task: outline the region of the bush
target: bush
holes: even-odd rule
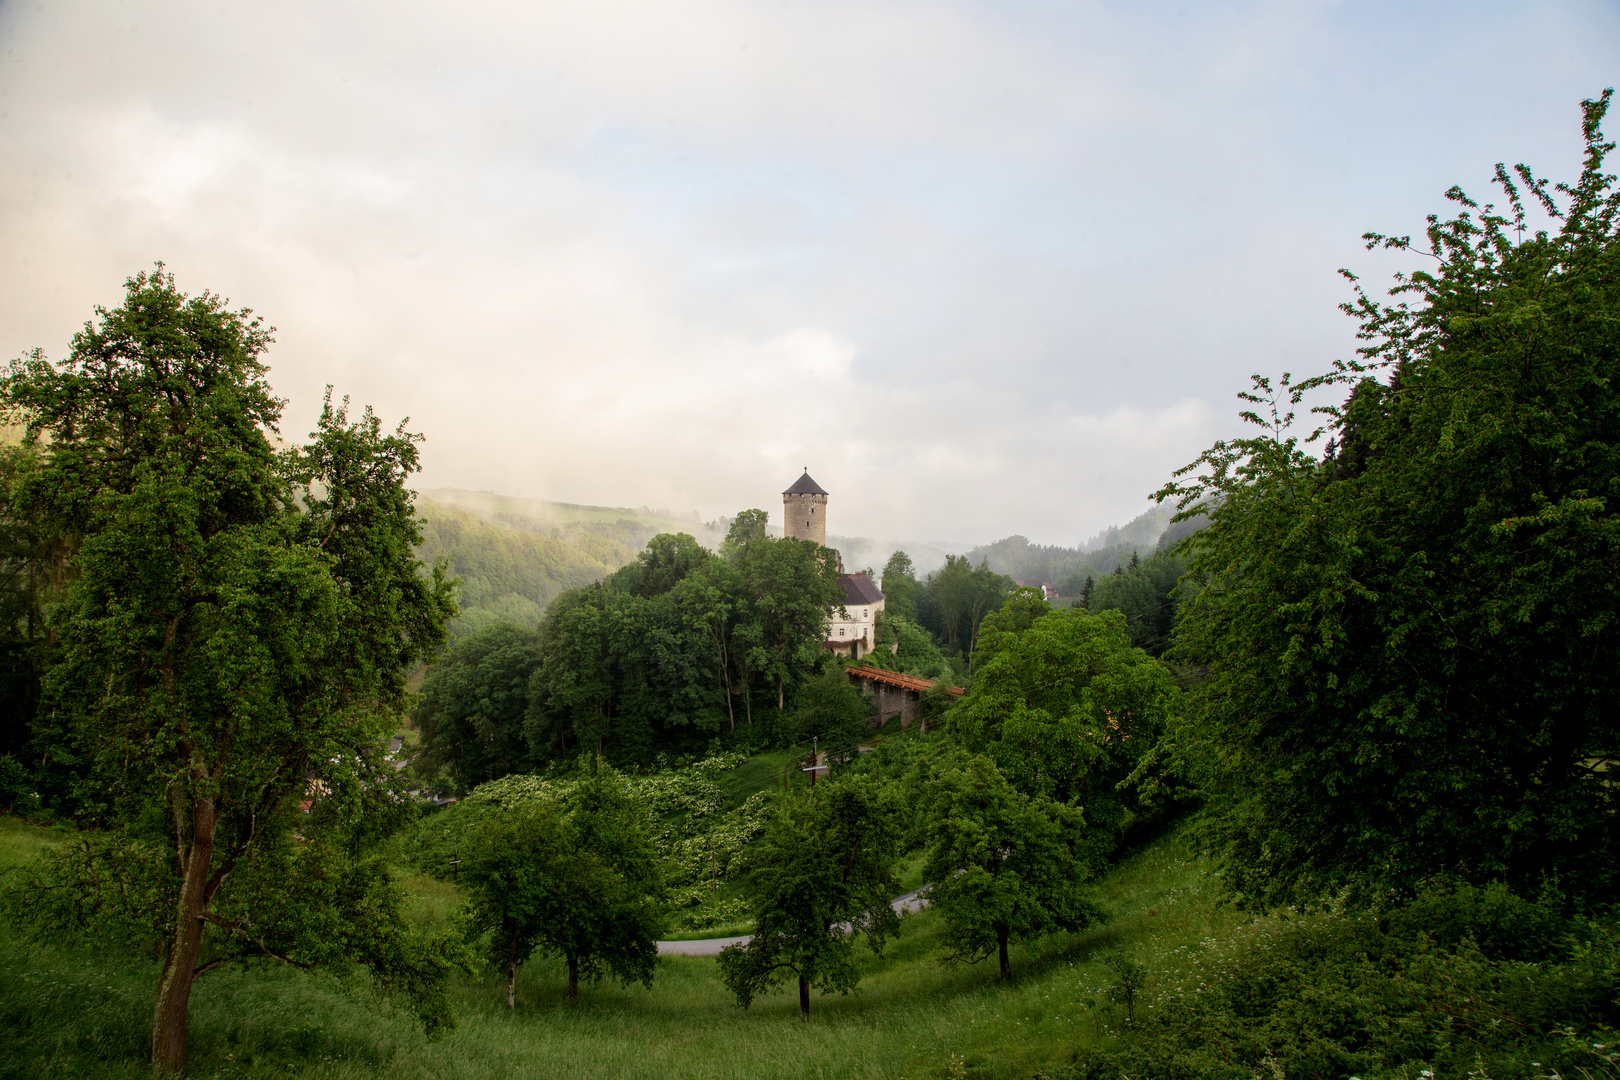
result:
[[[1408,904],[1379,913],[1326,912],[1287,920],[1258,919],[1244,931],[1198,952],[1170,954],[1170,964],[1147,972],[1147,985],[1135,987],[1135,1023],[1127,1045],[1081,1053],[1065,1076],[1070,1080],[1097,1080],[1125,1075],[1170,1080],[1247,1080],[1256,1074],[1296,1077],[1411,1077],[1430,1069],[1436,1077],[1580,1075],[1575,1066],[1592,1069],[1591,1039],[1574,1039],[1573,1032],[1611,1032],[1620,1021],[1620,938],[1611,926],[1568,915],[1554,894],[1531,902],[1498,887],[1433,887]]]

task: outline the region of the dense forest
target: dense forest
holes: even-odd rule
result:
[[[853,682],[897,677],[849,670],[822,645],[844,594],[828,547],[769,535],[764,510],[740,511],[715,543],[626,518],[545,529],[424,503],[411,492],[421,437],[331,397],[305,443],[271,441],[283,405],[267,384],[270,332],[252,312],[182,291],[164,267],[130,278],[120,307],[97,310],[58,363],[35,351],[10,367],[0,393],[24,438],[0,448],[0,595],[4,602],[0,1076],[165,1073],[466,1076],[556,1067],[645,1075],[801,1076],[810,1055],[836,1073],[1112,1078],[1603,1076],[1620,1075],[1620,786],[1620,596],[1620,191],[1605,170],[1607,94],[1584,104],[1585,168],[1566,186],[1498,166],[1499,208],[1453,190],[1454,217],[1430,216],[1423,242],[1368,233],[1368,245],[1429,258],[1379,300],[1351,281],[1361,350],[1311,378],[1257,376],[1241,396],[1249,435],[1215,443],[1156,492],[1166,509],[1078,549],[1033,548],[1017,536],[921,574],[901,549],[878,572],[888,602],[870,665],[931,679],[916,723],[881,720]],[[1007,571],[1063,570],[1076,602],[1053,605]],[[727,934],[691,956],[664,934]],[[389,1009],[355,1003],[357,975]]]

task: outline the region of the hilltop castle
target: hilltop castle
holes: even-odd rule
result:
[[[839,574],[838,581],[843,590],[844,605],[848,618],[840,618],[836,612],[829,626],[825,647],[834,652],[857,660],[874,650],[875,618],[884,606],[884,595],[865,573]],[[806,469],[797,482],[783,492],[784,514],[784,536],[813,542],[825,546],[827,535],[826,514],[829,494],[811,478]]]

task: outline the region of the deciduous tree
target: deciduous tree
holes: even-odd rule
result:
[[[14,490],[29,514],[69,540],[74,574],[52,619],[61,654],[44,679],[43,702],[57,717],[62,749],[77,769],[76,809],[142,842],[164,836],[168,873],[152,1041],[154,1066],[171,1073],[185,1069],[187,1011],[195,978],[232,957],[269,955],[295,963],[363,959],[381,976],[414,965],[386,874],[356,862],[346,872],[365,902],[331,909],[327,917],[354,931],[330,940],[285,897],[319,892],[334,877],[326,846],[305,856],[288,846],[298,801],[321,796],[350,802],[381,786],[380,745],[402,720],[406,669],[438,646],[454,605],[443,575],[424,576],[411,548],[420,539],[405,478],[417,468],[416,435],[385,432],[369,410],[355,422],[329,402],[309,445],[279,453],[269,440],[281,412],[260,358],[272,334],[259,320],[208,294],[187,298],[163,269],[129,279],[124,303],[84,327],[61,366],[36,356],[14,366],[3,384],[6,403],[24,417],[37,462]],[[425,1002],[433,995],[430,977],[397,983]]]
[[[1117,843],[1128,806],[1119,786],[1154,745],[1171,712],[1176,692],[1165,666],[1131,644],[1122,614],[1073,608],[1049,612],[1020,631],[999,631],[995,653],[951,716],[952,729],[970,751],[986,754],[1018,789],[1032,796],[1049,797],[1085,810],[1086,863],[1094,871]]]
[[[1306,381],[1256,379],[1246,416],[1263,429],[1253,437],[1215,444],[1159,494],[1211,522],[1192,542],[1193,569],[1209,580],[1180,626],[1185,653],[1212,673],[1195,694],[1182,747],[1215,747],[1213,842],[1239,892],[1255,898],[1314,897],[1349,886],[1368,896],[1409,889],[1442,872],[1534,890],[1550,874],[1575,893],[1611,899],[1620,876],[1620,792],[1611,767],[1620,755],[1620,593],[1620,321],[1620,195],[1605,168],[1608,93],[1584,104],[1585,166],[1576,183],[1555,189],[1523,167],[1496,169],[1506,207],[1482,206],[1454,188],[1455,218],[1429,217],[1422,270],[1396,278],[1397,303],[1382,303],[1360,291],[1346,310],[1360,320],[1360,357]],[[1335,386],[1349,398],[1327,414],[1334,438],[1325,457],[1308,451],[1290,421],[1304,393]],[[1368,234],[1368,245],[1417,251],[1408,239]]]
[[[541,659],[540,636],[535,631],[508,623],[496,623],[456,642],[426,673],[412,715],[420,735],[420,749],[429,763],[446,767],[461,791],[526,767],[530,758],[524,727],[528,705],[530,680]]]
[[[889,902],[899,889],[892,868],[897,846],[896,809],[892,788],[856,778],[818,786],[813,793],[784,800],[763,837],[748,852],[744,893],[756,918],[756,931],[745,944],[728,946],[719,957],[722,979],[744,1009],[758,996],[796,975],[801,1016],[809,1017],[810,990],[848,993],[860,979],[853,957],[854,942],[863,935],[874,952],[880,952],[888,938],[898,932],[898,918]]]
[[[481,825],[465,856],[465,870],[475,894],[469,903],[467,925],[470,937],[487,941],[490,954],[507,974],[507,1005],[514,1008],[516,972],[536,948],[562,956],[568,968],[568,1000],[576,1000],[580,979],[595,983],[610,971],[623,982],[650,984],[656,960],[656,940],[661,920],[661,887],[654,852],[645,834],[642,811],[631,802],[622,782],[606,767],[571,787],[561,799],[538,799]]]
[[[996,954],[1002,979],[1011,977],[1009,945],[1057,932],[1082,930],[1099,917],[1099,911],[1083,890],[1091,877],[1082,811],[1039,795],[1030,796],[1013,787],[988,758],[975,756],[939,767],[926,785],[928,853],[924,872],[933,883],[925,895],[946,924],[946,937],[953,950],[947,959],[975,963]]]

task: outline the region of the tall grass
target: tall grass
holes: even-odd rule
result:
[[[651,989],[606,984],[582,990],[579,1003],[569,1006],[561,963],[537,958],[519,973],[517,1010],[508,1013],[499,976],[459,977],[451,988],[460,1027],[443,1041],[428,1044],[407,1018],[378,1001],[358,976],[346,981],[269,966],[213,971],[199,982],[190,1012],[193,1076],[465,1078],[524,1076],[653,1078],[930,1077],[955,1066],[973,1077],[1022,1077],[1067,1060],[1077,1045],[1102,1045],[1114,1037],[1115,1010],[1094,992],[1105,979],[1103,954],[1168,934],[1194,941],[1208,934],[1213,906],[1202,900],[1205,879],[1170,840],[1137,856],[1103,884],[1104,897],[1120,914],[1109,926],[1013,951],[1015,979],[1001,985],[992,966],[942,966],[937,918],[927,911],[905,917],[903,935],[878,959],[865,954],[865,978],[852,996],[814,997],[809,1022],[798,1019],[796,997],[785,991],[738,1010],[720,983],[712,958],[664,957]],[[0,1077],[144,1077],[155,964],[31,942],[0,931]],[[420,918],[445,918],[458,899],[453,886],[427,878],[407,878]],[[12,863],[51,841],[47,832],[7,821],[0,828],[0,857]]]
[[[810,1021],[800,1021],[790,987],[741,1011],[724,991],[712,958],[662,957],[652,987],[605,985],[583,988],[578,1003],[567,1003],[564,967],[553,959],[537,958],[519,972],[516,1011],[504,1007],[504,981],[495,973],[457,976],[450,988],[460,1027],[440,1042],[428,1043],[408,1017],[378,1000],[358,973],[344,980],[262,965],[212,972],[200,981],[191,1008],[192,1076],[481,1080],[507,1077],[756,1080],[793,1077],[864,1078],[1102,1076],[1135,1053],[1129,1076],[1138,1077],[1144,1038],[1154,1029],[1165,1053],[1173,1052],[1156,1017],[1215,981],[1236,956],[1269,957],[1268,945],[1326,918],[1285,912],[1259,918],[1220,903],[1218,886],[1173,834],[1150,841],[1098,884],[1098,898],[1112,915],[1107,924],[1012,950],[1014,978],[1002,984],[993,965],[941,965],[940,920],[928,910],[904,917],[902,935],[879,958],[863,952],[864,978],[851,996],[813,997]],[[0,929],[0,1079],[144,1077],[156,967],[151,960],[34,942]],[[427,877],[406,877],[415,917],[428,921],[447,919],[461,899],[454,885]],[[0,867],[18,862],[65,834],[0,818]],[[1132,1025],[1114,992],[1119,960],[1132,960],[1146,972]],[[1360,1073],[1364,1077],[1418,1075],[1422,1065]],[[1233,1060],[1221,1074],[1248,1077],[1252,1065]],[[1525,1045],[1524,1064],[1549,1060]],[[1143,1076],[1169,1061],[1154,1057]]]

